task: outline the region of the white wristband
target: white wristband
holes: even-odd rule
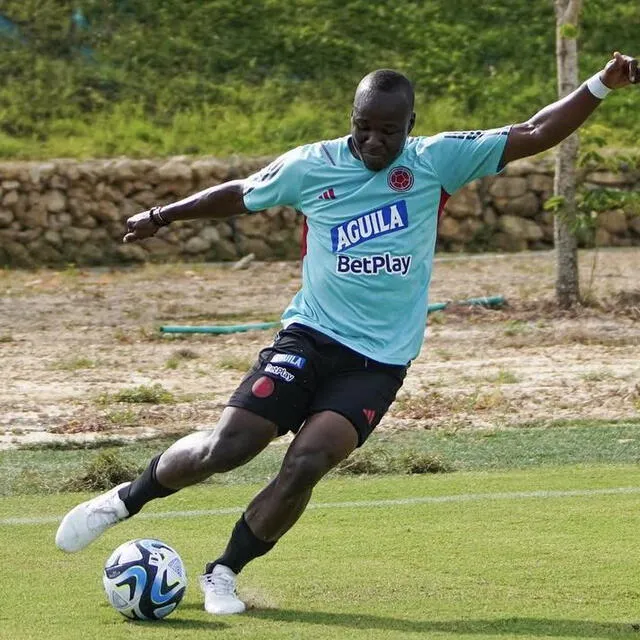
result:
[[[602,81],[600,77],[600,73],[597,73],[586,81],[586,85],[590,92],[598,99],[602,100],[612,91]]]

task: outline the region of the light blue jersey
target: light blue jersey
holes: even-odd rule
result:
[[[251,212],[279,205],[290,205],[305,216],[302,287],[283,314],[283,324],[299,323],[317,330],[369,358],[388,364],[406,364],[417,356],[422,345],[427,312],[428,297],[439,215],[448,197],[472,180],[498,172],[509,128],[486,131],[444,133],[436,136],[408,138],[402,154],[387,168],[378,172],[370,171],[351,152],[348,144],[349,136],[299,147],[285,154],[246,181],[244,203]]]

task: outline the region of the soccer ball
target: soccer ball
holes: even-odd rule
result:
[[[103,574],[103,583],[109,603],[125,617],[137,620],[156,620],[166,617],[177,607],[184,595],[187,584],[186,572],[180,557],[174,549],[160,541],[152,539],[137,539],[126,542],[118,547],[106,561]]]

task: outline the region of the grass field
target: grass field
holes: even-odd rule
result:
[[[63,555],[52,546],[57,518],[84,495],[3,498],[0,504],[1,571],[3,600],[0,612],[0,637],[13,639],[228,638],[521,638],[638,638],[634,625],[640,618],[637,541],[640,524],[640,470],[635,466],[615,466],[575,466],[534,470],[365,479],[331,479],[320,485],[310,508],[295,529],[268,556],[247,567],[240,580],[240,592],[253,608],[241,617],[214,619],[203,612],[196,578],[205,561],[218,554],[242,506],[257,488],[252,485],[195,488],[148,506],[141,516],[114,529],[79,555]],[[130,623],[107,605],[101,586],[101,565],[112,549],[126,539],[143,536],[160,538],[179,549],[191,578],[185,601],[168,620],[157,623]]]

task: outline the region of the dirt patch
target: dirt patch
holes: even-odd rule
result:
[[[163,336],[158,329],[161,324],[225,324],[276,320],[300,284],[299,263],[253,263],[245,271],[233,271],[224,265],[153,265],[132,269],[0,271],[0,358],[2,374],[0,393],[0,447],[27,441],[85,437],[138,436],[205,428],[214,425],[224,404],[261,347],[272,341],[274,330],[226,335]],[[626,249],[582,253],[583,288],[590,305],[565,313],[553,305],[554,267],[552,252],[470,257],[442,256],[436,260],[430,298],[433,302],[503,294],[509,303],[501,310],[458,307],[432,315],[423,351],[412,365],[407,381],[380,429],[494,427],[560,419],[620,419],[640,416],[640,250]],[[115,401],[122,391],[157,385],[171,393],[171,403],[139,404]]]

